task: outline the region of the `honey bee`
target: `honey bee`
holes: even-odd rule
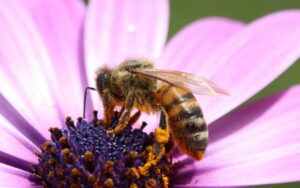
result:
[[[165,125],[170,131],[172,136],[179,147],[180,150],[199,161],[203,156],[208,143],[208,129],[201,110],[193,94],[192,93],[203,95],[212,95],[216,93],[226,94],[228,93],[212,82],[200,76],[178,71],[170,71],[155,69],[152,63],[148,61],[128,60],[119,65],[116,69],[102,68],[98,70],[96,81],[97,89],[103,102],[104,108],[104,123],[109,124],[112,120],[113,111],[115,106],[120,106],[124,107],[125,111],[117,127],[113,130],[109,131],[110,135],[116,133],[124,128],[127,124],[130,118],[130,113],[134,107],[140,111],[148,113],[161,111],[163,120],[167,124]]]

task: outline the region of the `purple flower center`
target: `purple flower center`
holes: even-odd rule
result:
[[[69,116],[66,120],[67,128],[60,129],[58,128],[50,128],[51,136],[51,141],[46,141],[41,148],[41,152],[36,153],[39,159],[39,163],[31,167],[36,178],[36,183],[43,185],[43,187],[137,187],[169,187],[170,177],[177,172],[178,165],[172,164],[169,153],[171,149],[170,143],[161,143],[157,142],[155,133],[146,134],[143,130],[145,124],[139,129],[133,129],[130,124],[123,130],[112,135],[107,134],[107,130],[114,129],[118,123],[118,113],[115,112],[112,124],[108,126],[103,125],[103,121],[97,119],[97,113],[95,112],[94,121],[88,122],[79,117],[76,126]]]

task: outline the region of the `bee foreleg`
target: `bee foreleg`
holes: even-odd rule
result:
[[[113,118],[113,114],[114,106],[115,106],[111,96],[109,92],[105,92],[105,90],[102,98],[104,109],[104,117],[103,121],[104,125],[108,125],[111,124]]]

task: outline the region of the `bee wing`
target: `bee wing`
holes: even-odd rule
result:
[[[228,95],[230,94],[213,82],[207,79],[197,75],[192,74],[179,71],[170,71],[155,69],[138,69],[133,71],[134,73],[142,75],[148,77],[154,78],[170,84],[182,89],[189,91],[196,94],[203,95],[215,95],[215,93],[219,93],[221,94]]]

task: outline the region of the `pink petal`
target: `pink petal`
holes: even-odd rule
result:
[[[203,110],[208,122],[211,122],[222,116],[248,99],[268,84],[283,72],[299,58],[300,52],[300,11],[291,10],[274,13],[257,20],[250,24],[221,46],[219,50],[211,54],[210,58],[206,60],[205,64],[210,65],[205,68],[197,71],[217,83],[224,88],[230,93],[231,97],[219,96],[213,98],[203,97],[199,97]]]
[[[18,158],[32,162],[36,162],[36,157],[33,153],[38,150],[38,147],[36,146],[21,133],[15,129],[11,123],[6,120],[1,114],[0,117],[0,135],[1,139],[0,146],[0,153],[1,151],[13,156],[17,156]]]
[[[35,187],[28,179],[28,178],[31,174],[19,170],[5,165],[0,164],[0,187],[18,188],[22,187],[23,188],[28,188]]]
[[[133,58],[154,59],[158,58],[158,57],[166,39],[168,26],[168,19],[169,13],[168,0],[160,0],[144,1],[136,0],[124,1],[126,0],[116,1],[95,0],[90,2],[88,9],[85,27],[85,51],[87,67],[87,73],[90,85],[95,86],[95,73],[98,68],[104,65],[108,65],[112,67],[127,59]]]
[[[181,173],[194,173],[193,177],[189,180],[189,185],[206,186],[237,186],[267,184],[282,183],[300,181],[300,149],[300,128],[299,124],[300,120],[300,84],[286,91],[275,94],[260,101],[233,112],[212,124],[210,128],[211,136],[211,143],[208,148],[206,157],[201,161],[193,165],[188,165]]]
[[[50,80],[53,82],[57,82],[59,93],[61,97],[60,105],[62,110],[63,116],[71,116],[76,118],[82,114],[82,99],[84,88],[87,84],[86,83],[82,84],[85,79],[85,71],[83,68],[83,48],[82,44],[83,40],[82,35],[82,28],[85,9],[83,2],[78,0],[52,0],[48,1],[30,0],[25,0],[23,1],[26,11],[31,15],[30,19],[33,19],[34,24],[43,41],[49,55],[55,74],[55,80]],[[71,93],[73,97],[69,97]]]
[[[1,29],[0,34],[1,38],[0,51],[0,62],[1,60],[0,72],[2,76],[1,81],[1,92],[6,99],[9,100],[13,107],[21,112],[23,117],[34,126],[39,131],[44,135],[49,135],[47,129],[52,125],[60,126],[65,116],[62,112],[63,100],[60,91],[61,86],[57,77],[56,71],[53,66],[51,57],[49,56],[45,42],[27,11],[22,4],[14,1],[9,1],[0,6],[1,12],[0,19]],[[82,102],[82,98],[78,99],[67,97]]]
[[[22,96],[16,96],[19,94],[16,89],[16,92],[15,92],[11,90],[12,88],[8,81],[6,79],[9,77],[4,77],[0,80],[0,84],[4,89],[5,87],[5,91],[1,91],[9,97],[10,101],[14,101],[11,104],[0,92],[0,103],[1,107],[0,110],[0,114],[11,123],[11,125],[18,129],[18,130],[35,144],[38,146],[39,145],[44,142],[45,138],[43,135],[43,133],[46,137],[50,135],[49,134],[47,130],[46,131],[47,126],[37,126],[40,124],[38,123],[32,125],[28,121],[34,122],[34,118],[36,118],[32,115],[32,111],[28,110],[25,105],[22,99]],[[0,68],[0,73],[1,71],[1,66]]]
[[[161,61],[159,65],[163,68],[166,68],[170,70],[183,70],[187,72],[193,72],[198,71],[202,72],[201,70],[206,68],[207,64],[205,64],[206,60],[214,52],[224,43],[228,40],[235,34],[242,29],[244,25],[240,22],[218,17],[212,17],[193,22],[182,29],[179,33],[175,35],[167,45],[162,55]]]

